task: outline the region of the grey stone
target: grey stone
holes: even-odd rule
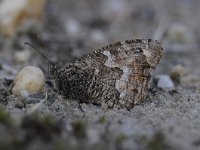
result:
[[[174,84],[172,80],[169,75],[159,75],[155,77],[155,81],[158,88],[165,89],[174,89]]]

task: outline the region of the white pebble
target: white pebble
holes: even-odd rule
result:
[[[157,87],[163,89],[173,89],[174,88],[174,84],[170,77],[171,76],[165,75],[159,75],[154,78],[157,80]]]
[[[20,95],[24,96],[24,92],[25,90],[27,93],[25,95],[29,94],[33,94],[38,92],[42,90],[45,84],[45,79],[43,71],[37,67],[32,66],[28,66],[24,68],[17,74],[17,75],[13,83],[12,92],[12,94],[16,95]]]

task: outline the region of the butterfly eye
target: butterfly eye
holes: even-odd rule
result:
[[[143,53],[143,52],[142,48],[138,47],[135,49],[135,53]]]

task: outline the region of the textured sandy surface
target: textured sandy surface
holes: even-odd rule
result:
[[[46,8],[47,13],[44,28],[38,32],[44,43],[48,45],[49,49],[40,50],[49,58],[52,58],[62,67],[88,53],[110,43],[127,39],[138,38],[153,38],[160,28],[165,28],[164,25],[169,26],[175,22],[179,22],[185,25],[190,29],[189,34],[196,38],[187,44],[187,40],[181,44],[182,48],[177,47],[170,43],[170,37],[166,34],[162,34],[161,42],[164,47],[164,54],[162,59],[155,72],[155,75],[164,74],[169,75],[173,67],[179,64],[183,65],[188,71],[188,74],[181,79],[181,83],[175,83],[175,89],[170,91],[166,90],[158,89],[155,95],[150,93],[146,101],[130,110],[122,109],[104,109],[97,105],[89,104],[80,104],[73,100],[67,100],[58,95],[53,89],[50,77],[47,73],[47,66],[44,60],[37,54],[31,51],[31,57],[27,62],[21,63],[16,62],[13,53],[18,50],[24,49],[23,41],[31,41],[28,32],[23,33],[11,39],[7,39],[0,35],[0,103],[11,116],[15,119],[15,123],[4,122],[1,117],[0,131],[1,135],[0,141],[2,148],[16,148],[33,149],[37,148],[48,149],[122,149],[185,149],[200,149],[200,84],[200,54],[198,45],[200,32],[199,25],[200,20],[199,13],[199,0],[186,1],[173,1],[175,0],[164,1],[152,0],[148,2],[144,1],[137,2],[131,1],[92,1],[83,2],[82,0],[76,1],[70,0],[66,2],[63,0],[58,0],[57,2],[51,1]],[[9,86],[17,72],[26,65],[35,65],[41,68],[46,73],[46,87],[44,91],[28,98],[24,98],[11,95],[9,91]],[[32,107],[42,101],[45,96],[45,91],[48,91],[48,98],[36,111],[40,117],[36,117],[31,123],[30,119],[33,114],[28,114]],[[56,121],[51,122],[39,121],[47,115],[53,116]],[[159,24],[164,17],[165,22],[160,27]],[[30,120],[26,122],[27,118],[22,118],[27,115]],[[188,31],[184,31],[186,35]]]

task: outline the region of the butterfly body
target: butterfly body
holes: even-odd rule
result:
[[[61,70],[54,69],[50,69],[50,72],[55,82],[58,92],[64,96],[69,99],[73,99],[78,100],[84,102],[96,102],[107,105],[110,107],[128,108],[128,109],[132,108],[135,104],[139,103],[145,99],[148,93],[150,87],[151,81],[151,77],[152,73],[156,66],[159,62],[162,55],[163,49],[157,41],[146,39],[147,40],[137,39],[135,40],[128,40],[123,42],[119,42],[109,45],[98,50],[92,53],[87,55],[79,60],[71,64],[65,68]]]

